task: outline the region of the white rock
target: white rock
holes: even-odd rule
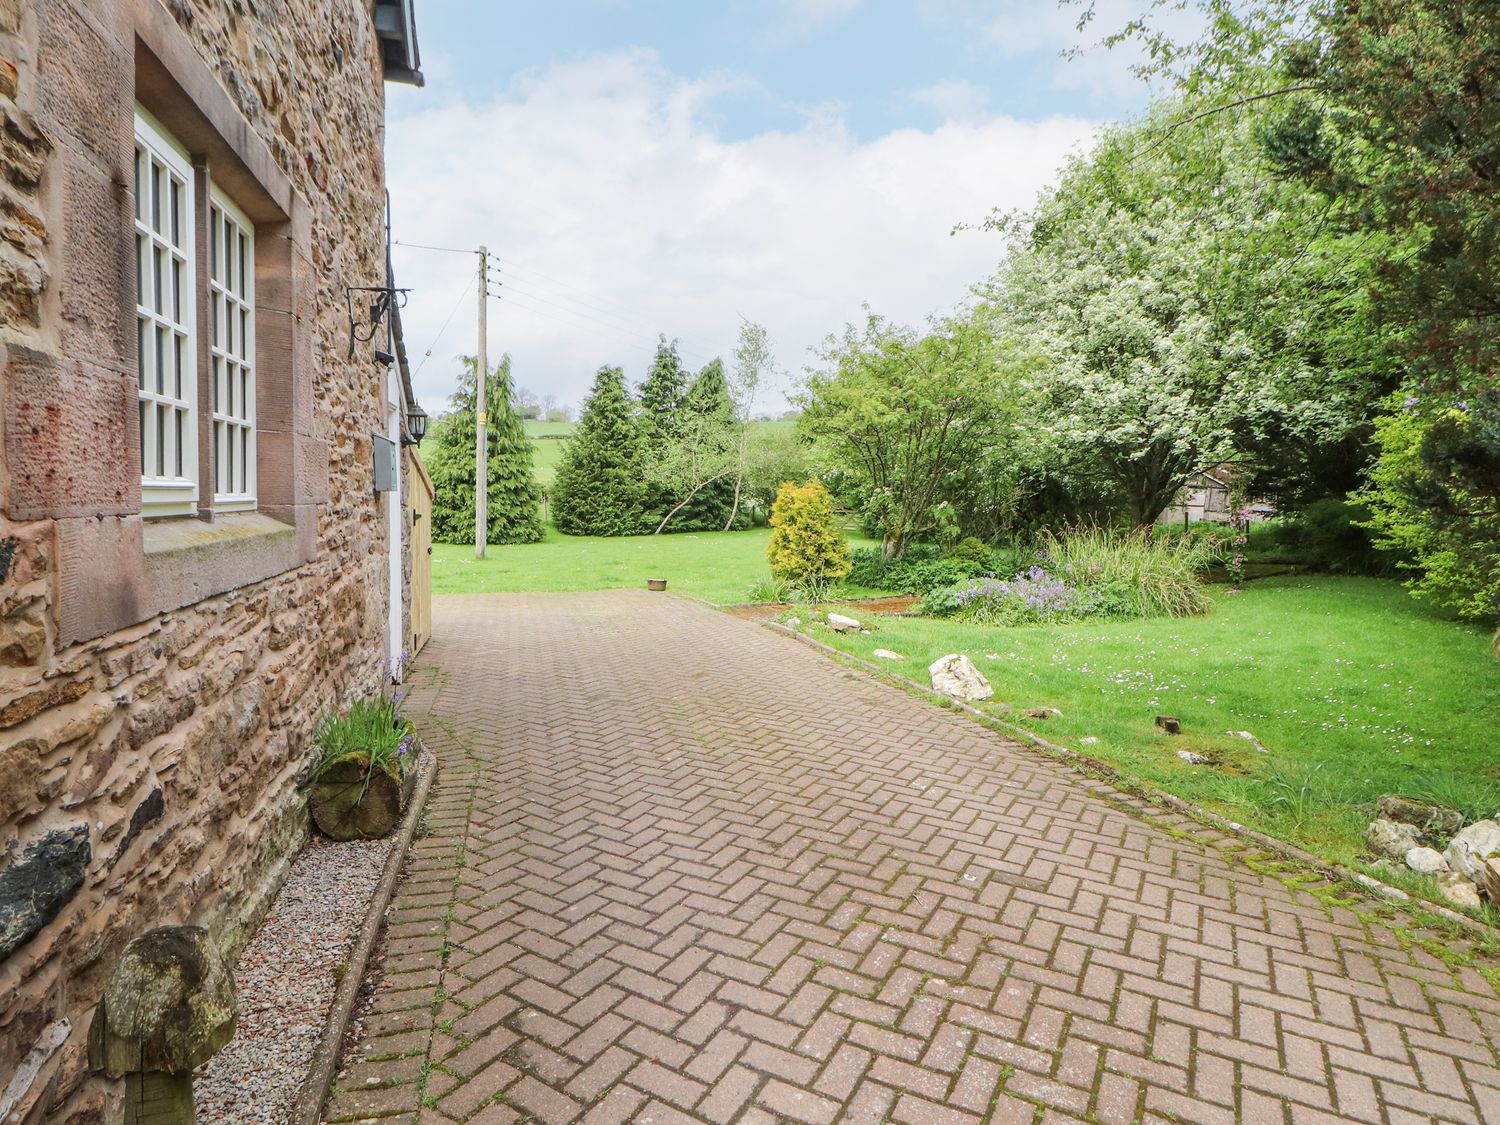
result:
[[[1238,731],[1231,730],[1227,732],[1230,736],[1242,739],[1250,742],[1255,750],[1262,753],[1268,753],[1267,749],[1253,733],[1244,730]]]
[[[933,662],[928,669],[933,689],[960,700],[977,701],[988,699],[994,695],[992,687],[967,656],[962,654],[949,654]]]
[[[1374,854],[1403,860],[1408,852],[1420,845],[1419,835],[1415,827],[1380,817],[1370,823],[1365,834],[1366,843]]]
[[[863,627],[860,622],[850,617],[829,611],[827,615],[827,622],[833,630],[840,633],[861,631]]]
[[[1180,750],[1176,752],[1178,757],[1188,763],[1194,765],[1201,765],[1210,764],[1210,759],[1204,756],[1188,750]]]
[[[1437,886],[1442,895],[1455,905],[1468,908],[1479,909],[1481,903],[1477,887],[1471,879],[1456,871],[1442,872],[1437,877]]]
[[[1448,871],[1449,867],[1442,854],[1432,848],[1423,846],[1409,849],[1405,856],[1405,862],[1408,868],[1422,874],[1436,874]]]
[[[901,654],[888,649],[878,648],[873,651],[872,655],[879,659],[894,661],[902,661],[906,658]]]
[[[1484,861],[1493,855],[1500,854],[1500,824],[1493,820],[1481,820],[1469,825],[1454,835],[1444,856],[1453,870],[1463,875],[1477,885],[1482,885]]]

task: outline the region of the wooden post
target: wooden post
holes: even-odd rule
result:
[[[485,558],[487,542],[487,344],[488,256],[486,246],[479,248],[477,381],[476,408],[476,454],[475,477],[476,484],[475,525],[475,555],[477,559]]]
[[[206,930],[200,927],[171,926],[150,930],[127,945],[105,989],[90,1026],[88,1052],[91,1069],[126,1077],[125,1125],[193,1125],[192,1071],[219,1051],[234,1034],[238,1012],[233,979]]]

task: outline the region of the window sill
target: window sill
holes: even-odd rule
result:
[[[143,519],[139,516],[70,519],[59,522],[59,551],[62,562],[59,635],[63,645],[95,637],[276,577],[307,563],[317,554],[315,505],[284,509],[285,521],[264,512],[222,513],[211,524],[195,518]]]
[[[256,538],[291,537],[296,533],[293,527],[263,514],[252,512],[217,513],[211,524],[195,518],[150,519],[145,521],[143,531],[143,549],[148,557],[171,554],[212,550],[245,543]]]
[[[144,609],[156,612],[176,609],[267,579],[299,565],[296,528],[258,512],[218,515],[211,524],[195,519],[145,521],[142,533]]]

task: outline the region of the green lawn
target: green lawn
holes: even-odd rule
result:
[[[747,589],[753,582],[770,577],[765,552],[770,532],[765,528],[728,532],[666,534],[659,536],[607,537],[564,536],[549,525],[545,541],[536,545],[490,546],[484,561],[475,560],[472,546],[434,544],[433,551],[433,590],[436,594],[509,591],[562,591],[644,587],[647,578],[668,578],[669,589],[691,594],[719,604],[747,601]],[[866,541],[855,539],[853,545],[866,545]]]
[[[1266,578],[1236,596],[1216,588],[1214,610],[1205,617],[1025,628],[987,627],[921,618],[873,617],[870,635],[839,636],[819,625],[807,626],[818,638],[864,658],[877,646],[896,650],[908,658],[894,669],[926,684],[926,665],[947,652],[966,652],[995,687],[996,698],[1021,708],[1056,707],[1062,718],[1015,720],[1048,739],[1119,766],[1125,772],[1338,861],[1356,862],[1375,799],[1386,791],[1422,796],[1461,808],[1471,817],[1492,816],[1500,806],[1500,670],[1489,650],[1489,632],[1443,620],[1415,602],[1394,582],[1367,578]],[[1185,734],[1170,737],[1153,726],[1158,713],[1180,717]],[[1217,765],[1191,765],[1176,756],[1183,748],[1210,757]],[[1225,732],[1248,730],[1265,744],[1267,754]]]

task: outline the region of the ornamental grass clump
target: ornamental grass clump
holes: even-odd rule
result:
[[[1192,615],[1205,612],[1211,604],[1201,576],[1222,547],[1209,537],[1183,536],[1154,538],[1148,533],[1121,533],[1098,528],[1074,528],[1063,535],[1044,534],[1041,553],[1043,565],[1033,565],[1008,578],[978,577],[929,592],[922,601],[922,611],[935,616],[954,616],[996,625],[1048,624],[1096,618],[1127,618]]]
[[[1043,536],[1043,552],[1053,571],[1098,604],[1094,615],[1131,617],[1188,616],[1206,613],[1211,604],[1202,575],[1222,552],[1222,544],[1208,535],[1153,536],[1149,530],[1126,533],[1095,526],[1077,526],[1060,535],[1049,532]]]
[[[315,731],[314,741],[320,753],[309,774],[310,779],[316,781],[337,763],[354,761],[364,766],[367,777],[376,770],[382,770],[400,782],[414,766],[416,738],[410,723],[401,716],[396,701],[378,697],[355,701],[344,713],[326,716]]]

